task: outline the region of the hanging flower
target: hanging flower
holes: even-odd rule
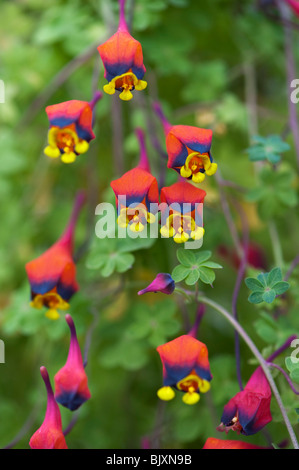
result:
[[[266,447],[259,446],[242,441],[232,440],[223,440],[215,438],[209,437],[206,441],[203,447],[203,449],[269,449]]]
[[[270,409],[271,395],[271,389],[269,384],[261,367],[258,367],[252,375],[245,387],[244,390],[239,392],[225,405],[221,420],[222,421],[220,425],[217,429],[220,431],[225,431],[226,433],[230,430],[232,430],[245,435],[251,435],[258,432],[272,420]]]
[[[200,393],[205,393],[209,391],[212,377],[210,370],[208,358],[208,351],[206,345],[189,335],[183,335],[167,343],[157,347],[163,366],[163,387],[159,389],[157,393],[159,398],[166,401],[173,399],[175,395],[174,391],[171,387],[184,392],[183,398],[183,402],[190,405],[197,403],[200,398]]]
[[[77,218],[84,200],[84,194],[78,193],[74,206],[72,215],[65,231],[58,241],[38,258],[26,264],[26,269],[31,289],[31,306],[38,309],[45,307],[48,309],[46,315],[49,318],[54,320],[59,318],[59,314],[57,310],[67,310],[69,307],[69,301],[79,287],[76,281],[76,267],[72,256],[73,248],[73,237]]]
[[[142,80],[146,70],[143,64],[143,56],[141,44],[131,36],[126,23],[124,11],[125,4],[125,0],[120,0],[120,18],[117,32],[104,43],[97,47],[105,69],[104,76],[108,82],[104,87],[104,91],[108,94],[113,95],[117,89],[120,93],[120,99],[127,101],[133,98],[132,91],[135,89],[140,91],[146,88],[147,82]]]
[[[79,154],[86,153],[89,147],[89,143],[95,136],[92,129],[93,121],[93,109],[96,103],[102,96],[101,92],[97,92],[91,102],[73,100],[53,105],[46,107],[46,111],[50,125],[48,133],[48,145],[44,150],[45,155],[52,158],[57,158],[61,155],[61,160],[65,163],[70,163],[74,162]]]
[[[168,156],[168,162],[167,167],[175,170],[184,178],[191,179],[195,183],[200,183],[204,180],[206,175],[210,176],[215,174],[217,170],[217,164],[213,162],[213,159],[210,151],[212,142],[212,130],[184,125],[178,125],[172,126],[165,118],[159,105],[155,103],[155,109],[162,122],[166,138],[166,148]]]
[[[120,178],[111,182],[111,186],[116,196],[116,205],[119,215],[117,221],[118,225],[123,228],[129,226],[130,230],[137,232],[143,231],[147,223],[154,223],[156,219],[155,215],[158,211],[159,197],[158,183],[155,177],[151,174],[148,160],[144,144],[144,137],[142,131],[138,130],[137,134],[139,138],[141,150],[140,159],[138,166],[127,172]]]
[[[88,400],[91,396],[88,386],[88,380],[84,369],[82,357],[74,323],[71,315],[67,314],[65,318],[71,333],[71,337],[68,357],[66,363],[57,373],[54,378],[55,386],[55,398],[57,402],[73,411],[79,408],[84,402]]]
[[[161,221],[162,226],[160,232],[163,237],[172,237],[176,243],[184,243],[190,239],[195,240],[201,240],[204,234],[202,215],[202,205],[206,196],[206,192],[183,180],[176,183],[168,187],[162,188],[160,195],[161,203],[166,203],[164,206],[160,204],[162,218]]]
[[[172,278],[170,274],[166,273],[159,273],[153,281],[144,289],[138,292],[138,295],[142,295],[148,292],[161,292],[167,294],[172,294],[175,288],[175,282]]]
[[[58,404],[56,403],[50,382],[48,373],[46,367],[41,367],[40,371],[46,387],[47,393],[47,407],[45,417],[43,423],[39,429],[34,433],[29,442],[31,449],[68,449],[62,429],[61,415]]]

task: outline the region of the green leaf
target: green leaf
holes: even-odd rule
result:
[[[193,251],[193,250],[181,248],[179,249],[178,249],[176,254],[177,254],[178,261],[183,265],[187,267],[191,267],[197,264],[195,255]]]
[[[264,286],[258,279],[254,278],[246,278],[245,281],[246,286],[251,290],[255,292],[258,291],[264,291]]]
[[[200,275],[200,270],[198,269],[193,269],[189,274],[185,280],[186,284],[188,285],[192,285],[196,284],[199,279]]]
[[[276,267],[269,272],[267,280],[267,284],[269,287],[273,287],[273,285],[282,280],[282,276],[281,269],[278,267]]]
[[[130,253],[124,253],[118,255],[115,260],[116,271],[120,273],[122,273],[133,267],[134,262],[135,260],[135,256]]]
[[[205,283],[205,284],[209,284],[212,285],[215,279],[215,274],[213,270],[209,268],[204,267],[200,267],[199,270],[199,274],[201,281]]]
[[[264,291],[264,292],[262,296],[263,300],[268,303],[270,304],[271,303],[274,301],[276,295],[274,290],[272,289]]]
[[[219,264],[211,261],[207,261],[202,263],[201,262],[200,266],[205,267],[207,267],[213,269],[224,269],[222,268],[224,267]]]
[[[177,265],[173,270],[171,275],[174,281],[176,282],[180,282],[186,278],[189,274],[191,271],[191,269],[186,267],[182,265]]]
[[[280,295],[287,291],[289,289],[290,285],[288,282],[282,281],[273,285],[273,289],[275,290],[276,295]]]
[[[251,303],[256,304],[263,302],[263,292],[254,292],[248,297],[248,301]]]

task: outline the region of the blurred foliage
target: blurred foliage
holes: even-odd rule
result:
[[[131,103],[120,103],[117,97],[104,96],[97,106],[94,130],[96,137],[88,153],[69,166],[43,156],[48,124],[44,106],[72,99],[90,100],[95,89],[104,86],[103,69],[96,47],[114,32],[118,21],[118,4],[116,0],[22,0],[1,2],[0,29],[0,78],[5,82],[5,103],[0,104],[0,198],[0,309],[0,338],[5,341],[6,364],[0,364],[0,447],[12,440],[35,409],[31,427],[15,447],[27,449],[29,438],[43,421],[47,396],[38,370],[41,365],[47,366],[51,379],[65,361],[69,342],[69,331],[62,315],[55,323],[46,318],[43,311],[29,308],[29,290],[24,265],[50,247],[63,231],[77,189],[86,189],[88,199],[76,230],[77,267],[80,290],[71,301],[70,313],[74,318],[82,351],[90,341],[87,370],[92,397],[79,411],[79,419],[67,438],[69,448],[141,448],[143,439],[157,434],[162,448],[201,448],[207,437],[220,437],[216,430],[225,404],[238,390],[235,371],[234,330],[215,312],[209,309],[201,322],[198,338],[208,346],[213,381],[211,390],[194,408],[184,405],[179,394],[162,409],[155,391],[162,385],[162,367],[155,347],[186,332],[186,327],[195,320],[196,305],[190,302],[183,306],[178,295],[146,294],[141,300],[136,293],[151,282],[158,272],[172,272],[176,265],[176,244],[171,240],[140,240],[98,239],[95,234],[95,205],[112,199],[107,194],[110,182],[137,164],[139,151],[134,131],[137,125],[145,130],[149,155],[154,176],[171,184],[178,176],[166,167],[166,163],[153,144],[158,140],[165,151],[163,130],[152,110],[153,101],[159,100],[172,124],[185,124],[213,129],[212,155],[219,167],[219,175],[233,183],[220,188],[215,177],[206,179],[202,186],[207,192],[204,210],[204,251],[213,253],[213,262],[222,265],[215,280],[211,264],[196,268],[196,280],[201,279],[200,290],[230,311],[239,260],[222,209],[221,191],[225,191],[235,223],[241,235],[240,205],[247,216],[251,238],[259,247],[268,264],[268,273],[276,266],[273,253],[277,251],[269,234],[269,221],[275,220],[283,255],[282,276],[286,273],[298,247],[298,175],[293,141],[288,129],[288,93],[285,74],[284,38],[281,25],[265,15],[252,0],[215,0],[208,2],[193,0],[127,0],[127,14],[132,26],[132,35],[142,43],[148,88],[145,92],[136,92]],[[267,307],[247,303],[248,289],[243,281],[238,301],[239,320],[258,347],[270,354],[291,335],[299,333],[298,268],[289,279],[290,289]],[[292,421],[298,431],[297,399],[282,376],[278,376],[278,386]],[[273,398],[273,422],[266,427],[273,443],[278,443],[288,437],[280,412]],[[243,378],[247,381],[256,366],[247,347],[241,342]],[[260,433],[247,439],[251,443],[266,445],[264,435]],[[72,416],[68,410],[62,409],[62,422],[67,426]],[[230,432],[228,439],[240,439]]]

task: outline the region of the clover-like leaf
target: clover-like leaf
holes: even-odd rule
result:
[[[245,284],[252,292],[247,299],[251,303],[257,304],[263,302],[271,304],[277,296],[282,294],[287,291],[289,287],[289,283],[282,281],[282,275],[281,270],[278,266],[267,273],[259,273],[256,278],[250,277],[245,279]]]
[[[254,144],[247,150],[247,152],[251,161],[263,161],[268,160],[271,164],[276,164],[281,160],[280,154],[290,149],[290,147],[287,143],[283,141],[279,135],[271,135],[265,138],[260,136],[254,136],[253,140]]]
[[[176,283],[185,280],[187,285],[193,285],[197,283],[199,279],[204,283],[212,285],[215,279],[214,269],[222,269],[222,266],[219,264],[208,260],[212,256],[212,252],[205,250],[197,252],[181,248],[177,250],[177,258],[181,264],[177,266],[173,269],[172,276]]]

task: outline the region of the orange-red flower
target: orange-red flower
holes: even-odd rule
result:
[[[79,287],[76,280],[76,267],[73,258],[73,239],[75,226],[77,218],[84,200],[84,195],[79,193],[76,199],[72,215],[66,229],[63,234],[56,243],[40,256],[26,264],[26,269],[31,289],[31,306],[38,309],[44,307],[48,309],[46,316],[51,319],[55,319],[59,318],[58,310],[65,310],[69,308],[69,301]]]
[[[208,350],[205,344],[199,341],[192,336],[188,335],[183,335],[169,342],[157,347],[163,366],[163,387],[159,389],[157,393],[159,398],[166,401],[171,400],[176,395],[171,387],[184,392],[183,399],[184,403],[192,405],[198,402],[200,398],[200,393],[206,393],[210,388],[211,375],[208,357]]]
[[[232,440],[223,440],[209,437],[206,441],[203,447],[203,449],[269,449],[266,447],[259,446],[242,441]]]
[[[143,61],[143,56],[141,44],[131,36],[126,23],[124,12],[125,0],[120,0],[120,18],[117,32],[104,43],[99,46],[98,49],[100,55],[105,69],[104,77],[109,81],[104,87],[104,91],[108,94],[113,95],[117,89],[120,93],[119,97],[123,100],[127,101],[133,98],[132,90],[144,90],[147,85],[146,81],[142,80],[146,70]]]
[[[48,133],[48,146],[44,149],[44,153],[49,157],[54,158],[61,156],[61,160],[65,163],[73,163],[78,155],[87,152],[89,146],[89,142],[95,138],[92,128],[93,124],[93,109],[96,103],[102,96],[101,92],[97,92],[91,102],[72,100],[53,105],[46,107],[46,112],[48,116],[50,126]]]
[[[202,214],[202,207],[206,193],[205,191],[196,187],[184,180],[167,187],[162,188],[160,195],[161,203],[160,207],[161,213],[161,224],[162,226],[160,231],[162,236],[167,238],[172,236],[176,243],[184,243],[189,240],[201,240],[204,234]]]
[[[45,367],[41,367],[40,371],[46,387],[47,393],[47,407],[45,417],[43,423],[39,429],[34,433],[29,442],[30,447],[33,449],[68,449],[62,429],[61,415],[58,404],[56,403],[50,382],[48,373]]]
[[[172,126],[166,119],[159,105],[155,103],[155,109],[162,122],[166,138],[166,148],[168,156],[168,162],[167,166],[177,171],[183,178],[192,179],[193,182],[200,183],[204,180],[206,175],[210,176],[215,174],[217,170],[217,164],[213,162],[211,153],[212,135],[212,130],[208,129],[204,129],[192,126],[182,125],[176,125]]]

